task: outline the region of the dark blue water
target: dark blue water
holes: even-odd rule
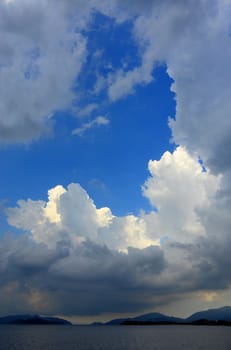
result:
[[[102,326],[98,327],[74,326],[33,326],[14,325],[16,326],[0,325],[0,350],[41,350],[45,349],[50,350],[138,350],[231,350],[231,328],[227,327],[187,326]]]

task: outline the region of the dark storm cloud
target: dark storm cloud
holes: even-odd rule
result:
[[[231,241],[227,236],[225,241],[211,241],[207,238],[198,240],[195,244],[170,243],[162,249],[158,247],[150,247],[143,249],[130,248],[127,253],[121,253],[90,241],[86,241],[74,249],[68,241],[59,241],[55,249],[48,249],[46,245],[36,243],[26,236],[15,238],[7,236],[1,243],[1,285],[0,294],[5,307],[11,309],[15,302],[18,312],[29,310],[40,312],[73,315],[94,315],[103,313],[124,312],[137,312],[143,309],[162,305],[171,301],[181,293],[192,292],[199,290],[216,290],[227,289],[231,281],[229,270],[231,260],[229,252]],[[176,251],[179,255],[183,252],[182,266],[177,266],[177,273],[174,269],[175,261],[167,262],[164,256],[170,250]],[[7,300],[8,288],[14,296],[16,301]],[[40,296],[35,304],[33,302],[34,294]]]
[[[1,284],[0,293],[3,310],[15,310],[19,312],[32,311],[46,313],[73,315],[93,315],[105,313],[130,312],[136,312],[170,303],[174,300],[179,298],[181,294],[209,290],[218,291],[228,289],[231,282],[231,276],[229,272],[231,261],[229,250],[231,242],[226,219],[224,225],[220,227],[221,217],[218,218],[218,208],[214,207],[208,212],[203,212],[203,220],[208,232],[206,236],[196,238],[190,243],[168,240],[160,247],[152,246],[143,249],[133,248],[128,248],[127,253],[111,249],[105,245],[86,240],[75,247],[69,239],[57,241],[55,248],[48,248],[46,244],[36,242],[28,235],[15,238],[7,236],[1,241],[0,252],[0,257]],[[223,220],[225,215],[222,209]]]
[[[230,136],[231,132],[231,128],[228,128],[224,133],[223,138],[217,142],[213,144],[214,151],[212,155],[208,160],[207,163],[209,167],[215,173],[223,173],[230,172],[231,168],[231,156],[230,158],[231,152],[231,138]]]
[[[59,242],[56,249],[51,250],[42,244],[37,244],[25,236],[16,239],[7,236],[1,243],[1,284],[2,296],[4,300],[4,287],[14,282],[22,295],[29,296],[35,290],[46,295],[47,300],[53,299],[45,311],[42,304],[37,305],[39,312],[43,311],[68,314],[96,314],[102,312],[132,311],[150,303],[140,299],[140,294],[146,294],[151,285],[150,279],[159,274],[167,267],[162,251],[157,247],[150,247],[141,250],[132,248],[125,254],[110,250],[105,246],[101,246],[88,241],[84,242],[75,250],[71,249],[67,242]],[[30,308],[24,302],[21,310]],[[17,301],[17,290],[14,295]]]
[[[231,258],[230,254],[231,238],[229,231],[222,232],[224,228],[220,227],[220,230],[216,231],[213,228],[207,236],[198,238],[194,244],[190,244],[172,243],[169,245],[169,249],[174,249],[179,255],[183,253],[186,258],[188,265],[185,269],[183,268],[179,271],[177,281],[176,281],[179,288],[178,292],[208,291],[209,290],[217,291],[222,290],[228,290],[231,283],[231,277],[230,270]]]

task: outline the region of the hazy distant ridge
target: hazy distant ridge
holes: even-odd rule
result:
[[[231,322],[231,306],[226,306],[224,307],[215,309],[211,309],[197,312],[193,314],[187,318],[182,318],[171,316],[166,315],[159,313],[150,313],[137,316],[132,318],[128,318],[114,319],[106,323],[108,325],[134,324],[186,324],[199,323],[206,324],[206,321],[210,322],[214,321],[215,322],[220,321]]]
[[[225,321],[231,321],[231,308],[230,306],[226,306],[224,307],[215,309],[211,309],[203,311],[196,312],[186,319],[187,322],[192,322],[197,321],[201,319],[206,319],[212,321],[220,320]]]

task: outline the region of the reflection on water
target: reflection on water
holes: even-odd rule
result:
[[[71,350],[231,350],[231,329],[228,327],[186,326],[96,326],[92,327],[82,326],[42,326],[0,325],[0,350],[62,350],[66,349]]]

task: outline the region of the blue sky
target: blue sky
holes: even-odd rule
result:
[[[132,39],[131,33],[132,23],[128,22],[118,25],[108,17],[95,13],[90,27],[86,34],[88,39],[87,44],[89,54],[76,83],[77,101],[80,94],[80,101],[74,102],[84,107],[90,104],[97,104],[97,111],[78,119],[70,110],[63,110],[55,112],[54,119],[54,128],[52,134],[28,144],[8,145],[1,149],[2,170],[1,176],[2,190],[2,198],[6,199],[9,205],[15,204],[18,198],[47,199],[47,189],[60,184],[66,186],[72,182],[79,182],[94,200],[98,207],[109,206],[115,215],[124,215],[130,213],[138,214],[141,209],[150,210],[148,200],[143,198],[140,189],[148,175],[147,164],[150,159],[159,159],[164,151],[173,150],[175,146],[171,139],[171,131],[168,125],[168,116],[175,116],[175,106],[174,93],[169,90],[173,81],[166,72],[166,66],[163,64],[153,70],[154,81],[147,85],[137,87],[136,91],[113,103],[109,103],[105,91],[97,96],[89,92],[93,89],[96,79],[95,73],[97,68],[102,76],[106,76],[107,71],[120,67],[121,62],[127,65],[125,69],[129,70],[140,64],[138,47]],[[106,115],[110,122],[106,127],[97,127],[86,131],[82,136],[72,135],[72,130],[82,125],[87,120],[94,118],[94,115]],[[102,60],[96,64],[94,54],[101,50]],[[14,180],[17,173],[17,181]],[[107,69],[107,65],[112,67]]]
[[[0,4],[0,156],[1,163],[0,182],[1,218],[0,229],[0,305],[2,314],[33,312],[64,316],[77,321],[105,320],[115,316],[132,315],[143,312],[158,311],[184,316],[203,308],[222,306],[230,302],[230,238],[231,168],[230,159],[231,104],[229,94],[231,88],[230,3],[224,0],[188,1],[142,1],[137,0],[83,1],[46,0],[39,2],[32,0],[3,0]]]

